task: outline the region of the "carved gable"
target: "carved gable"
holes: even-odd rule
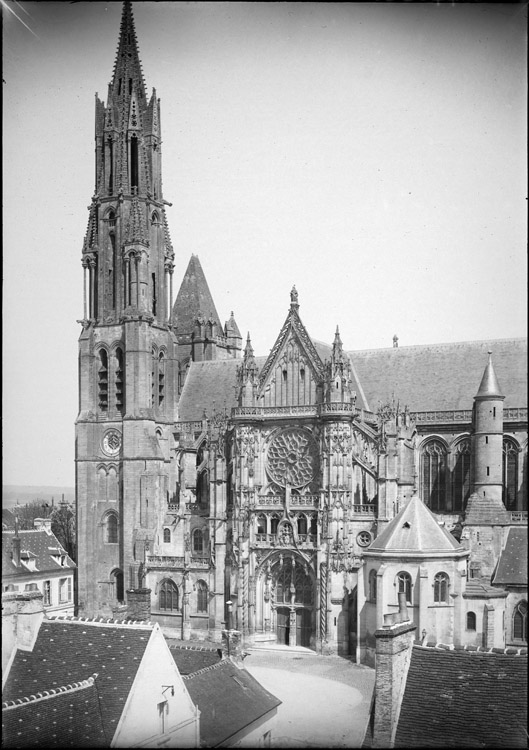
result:
[[[299,317],[297,299],[291,296],[292,301],[289,313],[276,342],[264,366],[259,379],[258,404],[265,407],[311,405],[321,402],[324,367],[304,326]]]

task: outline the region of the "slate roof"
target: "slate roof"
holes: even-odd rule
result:
[[[68,572],[76,567],[74,561],[70,558],[54,534],[50,534],[42,530],[24,530],[18,532],[21,542],[21,559],[23,559],[23,553],[27,552],[35,561],[35,570],[39,572],[50,573]],[[12,542],[14,535],[14,531],[2,531],[2,577],[25,577],[36,572],[21,564],[18,568],[14,563],[12,557]],[[57,555],[66,555],[65,566],[52,556],[53,551]]]
[[[279,706],[282,702],[266,690],[244,668],[240,669],[229,659],[224,659],[218,664],[194,673],[183,678],[193,701],[198,706],[201,713],[200,722],[201,745],[205,747],[215,747]]]
[[[173,317],[176,319],[177,334],[190,334],[194,329],[195,321],[200,311],[205,321],[212,317],[218,326],[217,334],[222,334],[224,330],[218,314],[201,265],[198,256],[193,254],[190,260],[173,307]]]
[[[108,747],[109,743],[105,736],[99,705],[97,691],[93,677],[80,683],[64,686],[41,697],[37,696],[27,701],[12,703],[4,702],[2,709],[2,743],[4,747],[15,748],[40,747],[48,748],[71,747]]]
[[[493,577],[493,583],[499,585],[511,585],[515,586],[522,585],[527,586],[528,578],[528,535],[526,526],[509,529],[506,543],[500,557],[496,571]]]
[[[445,528],[441,527],[433,514],[420,499],[416,494],[409,501],[403,509],[389,523],[365,551],[369,553],[411,554],[422,553],[446,553],[463,552],[464,548],[456,540]]]
[[[507,597],[508,592],[500,588],[490,585],[488,578],[468,578],[463,595],[464,598],[469,598],[490,599]]]
[[[459,650],[445,650],[414,646],[407,678],[395,740],[395,747],[509,747],[527,747],[527,656]]]
[[[376,412],[379,401],[386,402],[393,397],[412,411],[471,409],[488,361],[488,350],[491,350],[495,373],[505,396],[504,407],[527,407],[527,339],[512,339],[490,340],[414,346],[405,346],[348,352],[366,395],[371,410]]]
[[[376,412],[379,403],[390,401],[393,397],[412,411],[419,411],[471,409],[487,366],[489,348],[493,353],[494,370],[505,398],[504,407],[527,407],[527,339],[505,339],[419,346],[415,346],[347,352],[352,363],[354,387],[357,393],[357,406]],[[228,413],[236,404],[236,371],[241,359],[192,363],[187,375],[179,407],[180,420],[191,421],[202,419],[204,407],[211,413],[214,402],[218,411],[226,406]],[[328,360],[332,352],[332,346],[313,339],[314,346],[322,361]],[[261,370],[268,357],[256,357],[256,364]]]
[[[152,625],[124,625],[116,623],[88,622],[75,619],[55,619],[43,620],[32,652],[17,650],[3,692],[3,701],[22,699],[36,693],[54,689],[84,680],[97,673],[95,684],[100,698],[99,704],[104,731],[109,745],[114,734],[153,629]]]
[[[226,409],[229,415],[232,408],[237,406],[236,390],[237,380],[237,369],[242,363],[241,359],[222,360],[201,362],[192,362],[188,371],[179,403],[178,410],[179,420],[188,421],[202,420],[205,408],[210,418],[214,408],[218,411]],[[267,357],[256,358],[257,367],[262,367]]]
[[[219,663],[221,657],[218,650],[209,648],[188,646],[170,645],[171,653],[181,675],[188,675]]]

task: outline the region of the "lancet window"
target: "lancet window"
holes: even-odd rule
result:
[[[519,453],[518,448],[514,441],[507,438],[503,442],[503,502],[507,509],[516,509],[518,477],[518,459]]]
[[[421,490],[424,501],[432,511],[442,511],[446,510],[446,487],[447,453],[445,445],[440,440],[431,440],[423,447],[421,455]]]

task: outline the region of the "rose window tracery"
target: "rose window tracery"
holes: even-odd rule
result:
[[[267,458],[267,467],[270,475],[275,482],[281,486],[301,487],[309,483],[314,477],[317,459],[316,446],[310,435],[303,430],[291,428],[280,432],[273,440],[269,448]]]

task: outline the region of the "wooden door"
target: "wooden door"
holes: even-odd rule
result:
[[[289,638],[290,626],[289,621],[290,613],[287,608],[278,608],[276,613],[277,621],[277,627],[276,631],[277,635],[277,643],[285,645],[289,645]]]
[[[310,641],[312,626],[312,618],[310,610],[304,608],[302,609],[298,609],[296,613],[296,643],[297,645],[309,648],[310,646]]]

